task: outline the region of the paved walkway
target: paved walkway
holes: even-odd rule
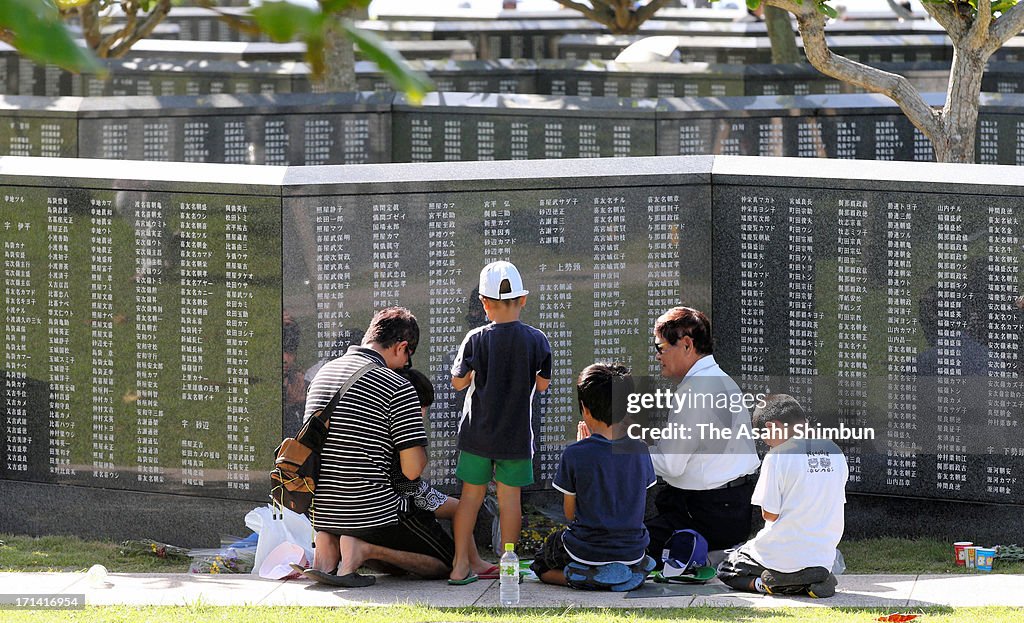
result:
[[[335,589],[302,580],[272,581],[246,575],[111,574],[105,587],[91,588],[83,573],[0,573],[0,592],[6,595],[51,593],[84,594],[87,605],[183,605],[188,604],[277,606],[286,605],[322,606],[381,605],[413,603],[441,607],[496,606],[498,602],[498,581],[489,580],[455,588],[443,582],[379,576],[375,586],[362,589]],[[732,592],[716,581],[697,587],[647,583],[641,590],[626,594],[584,592],[527,581],[522,585],[522,607],[594,607],[649,608],[701,606],[794,607],[850,606],[877,607],[892,610],[931,606],[1024,606],[1024,575],[978,574],[960,575],[841,575],[837,595],[830,599],[761,596]]]

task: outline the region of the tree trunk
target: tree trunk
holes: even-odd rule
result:
[[[790,20],[790,14],[785,10],[772,6],[764,6],[765,22],[771,46],[773,64],[797,63],[803,60],[797,46],[795,37]]]
[[[976,137],[979,113],[979,102],[986,55],[975,49],[965,49],[954,47],[954,55],[946,98],[946,103],[941,114],[941,132],[936,136],[931,137],[937,162],[975,163]]]
[[[355,56],[353,44],[336,24],[332,24],[327,31],[324,47],[324,56],[325,70],[321,85],[325,92],[342,92],[357,91],[357,86],[355,71]],[[347,13],[343,13],[341,17],[347,17]]]

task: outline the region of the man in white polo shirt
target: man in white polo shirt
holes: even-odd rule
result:
[[[659,317],[654,328],[655,347],[662,376],[677,381],[675,410],[669,414],[668,422],[671,428],[689,433],[661,440],[650,451],[656,474],[669,485],[658,493],[655,504],[659,514],[645,523],[651,536],[649,552],[658,561],[665,543],[675,530],[692,529],[704,536],[712,550],[727,549],[748,539],[751,528],[751,499],[760,463],[750,429],[751,419],[738,385],[722,370],[714,359],[711,325],[705,314],[692,308],[676,307]],[[712,429],[718,432],[729,431],[712,440]]]

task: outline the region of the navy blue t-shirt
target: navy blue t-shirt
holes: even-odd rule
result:
[[[650,538],[644,523],[647,489],[655,484],[656,476],[646,445],[640,440],[625,438],[609,440],[598,434],[592,435],[565,448],[553,485],[556,489],[576,497],[576,516],[564,533],[563,540],[566,550],[572,558],[587,564],[603,564],[613,562],[632,564],[643,559]]]
[[[552,368],[551,348],[544,333],[520,321],[504,323],[491,323],[470,331],[461,344],[451,370],[452,377],[463,377],[471,371],[475,374],[468,389],[460,421],[458,448],[476,455],[496,460],[531,459],[534,451],[533,430],[533,399],[536,377],[550,379]]]

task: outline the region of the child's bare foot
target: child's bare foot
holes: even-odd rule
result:
[[[470,553],[470,567],[474,573],[479,575],[497,573],[497,565],[491,563],[484,560],[480,557],[478,549],[474,546]]]
[[[468,563],[457,564],[457,563],[453,565],[452,571],[449,576],[449,579],[455,581],[460,581],[464,580],[473,573],[476,573],[476,570],[472,569]]]

